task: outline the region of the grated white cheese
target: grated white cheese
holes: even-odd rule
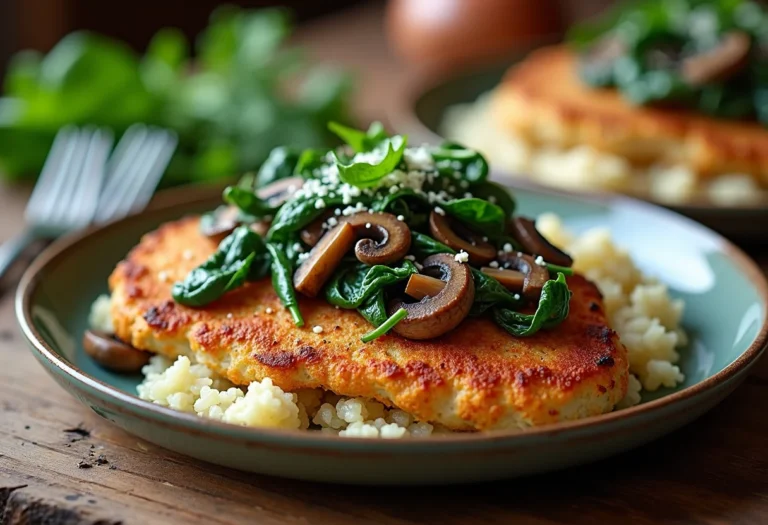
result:
[[[469,261],[469,257],[468,253],[462,250],[454,256],[455,261],[461,263],[466,263]]]
[[[438,214],[442,216],[445,216],[446,214],[445,212],[441,207],[437,206],[434,209],[434,211]]]
[[[315,334],[319,334],[323,332],[323,327],[318,325],[315,325],[312,330]]]

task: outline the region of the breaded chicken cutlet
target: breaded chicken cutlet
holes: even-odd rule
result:
[[[182,279],[213,252],[218,244],[200,234],[198,218],[187,218],[164,225],[144,238],[111,275],[112,314],[117,336],[137,348],[171,357],[188,354],[239,386],[268,377],[287,392],[305,388],[324,388],[340,395],[372,398],[413,414],[419,420],[440,423],[453,430],[481,430],[519,428],[581,418],[610,411],[626,395],[628,380],[627,353],[617,336],[609,327],[597,287],[579,275],[567,279],[572,295],[570,315],[555,330],[543,330],[528,338],[514,338],[487,318],[468,318],[456,329],[434,340],[416,341],[390,334],[365,345],[360,339],[371,327],[356,311],[338,309],[321,299],[299,298],[306,325],[298,328],[281,304],[268,278],[246,284],[200,310],[176,304],[171,297],[172,282]],[[322,327],[322,333],[315,333],[312,327]]]
[[[768,130],[758,122],[717,119],[694,111],[657,107],[641,107],[630,104],[614,89],[595,89],[582,82],[578,75],[576,54],[564,46],[553,46],[536,51],[520,64],[510,69],[495,94],[492,103],[492,112],[502,128],[537,145],[564,147],[588,145],[600,151],[621,156],[640,166],[655,164],[686,165],[702,178],[732,173],[750,174],[762,187],[768,185]]]

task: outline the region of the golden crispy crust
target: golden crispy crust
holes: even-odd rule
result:
[[[513,338],[486,319],[469,319],[451,333],[432,341],[409,341],[393,334],[364,345],[359,338],[372,327],[354,311],[339,310],[321,300],[301,299],[300,304],[307,326],[295,328],[288,313],[283,309],[268,280],[248,284],[201,310],[176,305],[170,298],[171,285],[215,250],[215,244],[198,234],[198,219],[190,218],[166,224],[146,237],[112,273],[113,313],[117,335],[138,348],[162,353],[171,357],[191,353],[238,385],[268,377],[285,390],[322,387],[342,395],[370,397],[403,409],[423,420],[440,422],[454,429],[483,429],[537,425],[607,412],[623,397],[627,389],[628,369],[626,350],[607,326],[600,295],[595,286],[579,276],[569,279],[574,295],[569,318],[557,329],[525,339]],[[320,335],[311,330],[317,325],[324,328]]]
[[[492,111],[503,127],[522,134],[534,142],[567,146],[587,144],[604,151],[620,155],[640,164],[653,163],[682,163],[693,168],[700,175],[707,176],[731,173],[747,173],[768,185],[768,130],[757,122],[733,121],[712,118],[690,111],[631,106],[615,90],[593,89],[582,83],[578,77],[575,53],[562,46],[539,49],[507,73],[494,98]]]

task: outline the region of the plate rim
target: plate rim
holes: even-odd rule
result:
[[[126,393],[88,374],[59,356],[33,325],[31,311],[32,299],[46,271],[55,266],[58,260],[76,250],[79,244],[97,236],[107,235],[141,217],[164,214],[175,208],[187,208],[208,203],[215,205],[215,198],[221,193],[212,191],[211,187],[195,188],[184,187],[160,192],[146,210],[140,214],[70,234],[56,241],[39,255],[25,272],[17,289],[14,308],[21,331],[36,356],[52,371],[62,373],[81,390],[84,385],[98,392],[102,401],[106,398],[124,409],[128,406],[132,416],[162,424],[183,427],[185,431],[201,434],[214,433],[217,437],[250,443],[277,444],[292,448],[301,445],[310,449],[333,448],[342,444],[346,450],[388,451],[392,449],[413,447],[420,452],[444,452],[459,445],[507,445],[554,437],[567,432],[585,430],[610,430],[611,424],[628,420],[637,422],[645,416],[713,390],[750,368],[762,354],[768,342],[768,281],[755,262],[739,248],[716,232],[682,215],[656,205],[621,195],[576,196],[560,190],[533,188],[508,184],[511,188],[593,204],[635,207],[644,212],[660,214],[714,240],[722,251],[755,286],[764,306],[760,328],[754,340],[734,361],[718,372],[695,384],[646,403],[596,416],[521,430],[515,429],[441,436],[437,438],[414,438],[406,440],[374,440],[362,438],[340,438],[319,433],[282,429],[243,427],[204,418],[158,405]]]

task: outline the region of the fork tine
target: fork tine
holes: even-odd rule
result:
[[[154,131],[147,140],[145,150],[146,162],[141,165],[136,165],[131,176],[135,181],[130,195],[121,200],[113,218],[124,216],[132,212],[143,208],[150,200],[174,152],[177,141],[175,134],[165,131]]]
[[[118,147],[109,164],[109,179],[100,199],[96,217],[96,222],[103,222],[121,217],[146,204],[151,197],[172,156],[177,140],[175,134],[165,131],[150,130],[144,127],[141,132],[120,140],[125,144]]]
[[[62,209],[69,211],[65,222],[73,227],[81,227],[90,223],[94,216],[96,210],[105,172],[105,165],[112,143],[112,134],[106,130],[96,130],[92,135],[76,186],[72,194],[72,201],[68,203],[62,203]]]
[[[78,191],[85,176],[85,164],[92,146],[95,133],[93,127],[81,130],[78,145],[73,154],[68,172],[64,177],[56,197],[56,203],[50,219],[65,228],[72,228],[81,224],[69,222],[79,215]]]
[[[147,137],[148,133],[146,126],[139,124],[131,126],[124,134],[107,164],[106,171],[106,182],[99,199],[98,207],[95,218],[96,222],[105,222],[113,216],[115,209],[130,187],[131,181],[128,177],[131,166],[136,162],[142,162],[142,146]]]
[[[60,221],[62,209],[61,203],[67,201],[71,189],[75,186],[82,162],[87,151],[89,136],[86,132],[79,130],[74,133],[73,139],[66,151],[63,161],[55,171],[53,178],[45,197],[37,210],[39,221],[43,223],[56,224]]]
[[[27,210],[29,212],[39,209],[42,202],[46,199],[52,186],[59,168],[63,162],[68,149],[69,149],[77,131],[73,126],[67,126],[59,131],[56,135],[53,142],[51,150],[46,159],[36,185],[28,201]]]

